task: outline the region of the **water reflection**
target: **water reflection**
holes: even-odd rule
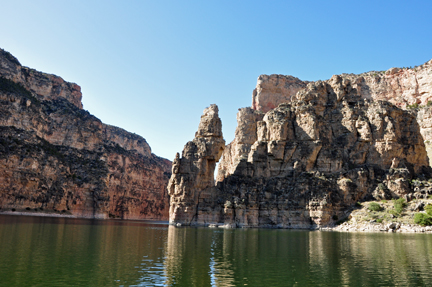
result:
[[[412,285],[419,286],[431,285],[432,277],[429,271],[432,266],[431,258],[432,246],[432,236],[425,234],[389,234],[333,233],[311,232],[309,247],[311,273],[315,280],[336,275],[342,285],[351,286],[355,285],[370,286]],[[329,270],[330,266],[334,270]]]
[[[281,233],[276,230],[260,230],[256,229],[236,230],[185,228],[178,228],[170,227],[168,233],[167,257],[165,262],[166,268],[167,285],[192,286],[263,286],[263,284],[270,284],[270,286],[284,286],[288,283],[296,284],[296,278],[300,278],[299,269],[305,269],[308,263],[306,261],[296,262],[294,258],[301,258],[301,253],[308,250],[304,243],[308,232],[297,232]],[[286,236],[279,235],[289,235],[294,241],[289,241]],[[194,270],[193,273],[188,274],[188,270]]]
[[[163,271],[163,250],[167,233],[166,226],[158,225],[151,225],[135,222],[130,222],[125,225],[114,221],[102,221],[77,219],[0,216],[0,277],[2,286],[112,286],[136,284],[143,281],[141,270],[159,264],[161,275]],[[144,255],[151,259],[151,264],[141,265],[144,261]],[[145,278],[145,282],[152,282]],[[160,274],[157,279],[161,281]]]
[[[0,285],[9,286],[295,286],[385,286],[393,285],[432,286],[431,267],[432,235],[422,234],[379,234],[343,233],[256,229],[233,230],[201,228],[176,228],[165,225],[126,221],[103,221],[51,218],[0,217]]]
[[[193,286],[315,286],[351,286],[432,285],[432,278],[429,271],[432,266],[430,255],[432,242],[432,235],[410,234],[377,234],[343,233],[253,229],[241,230],[216,230],[192,228],[178,228],[170,227],[168,233],[167,257],[165,261],[166,285]]]

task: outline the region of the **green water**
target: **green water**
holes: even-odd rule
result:
[[[380,234],[344,233],[259,229],[229,230],[198,228],[176,228],[161,224],[125,221],[108,221],[56,218],[4,216],[0,217],[0,286],[236,286],[432,286],[432,235],[422,234]]]

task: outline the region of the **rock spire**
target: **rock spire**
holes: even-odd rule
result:
[[[222,135],[222,124],[218,114],[218,107],[214,104],[204,110],[194,139],[186,144],[182,153],[182,157],[177,153],[176,157],[173,162],[172,173],[168,186],[168,190],[170,197],[170,223],[176,223],[184,225],[194,225],[199,217],[198,213],[200,210],[198,204],[215,192],[215,188],[214,173],[216,164],[219,160],[223,152],[225,146],[225,142]]]

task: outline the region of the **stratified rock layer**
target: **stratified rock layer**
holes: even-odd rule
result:
[[[187,202],[194,209],[186,222],[183,218],[171,217],[173,223],[246,227],[306,228],[332,225],[338,220],[347,216],[350,209],[357,201],[374,198],[383,199],[402,197],[410,199],[414,190],[409,181],[413,178],[429,178],[431,174],[425,147],[414,112],[403,110],[388,102],[366,100],[348,79],[335,75],[330,81],[310,83],[293,97],[290,103],[282,104],[264,114],[247,108],[239,111],[236,138],[225,150],[222,158],[216,187],[206,187],[205,195]],[[182,187],[185,195],[192,189],[177,182],[172,183],[174,188]],[[174,204],[171,200],[171,215],[174,207],[182,204],[182,198]],[[187,183],[195,188],[196,184],[193,179]]]
[[[169,199],[166,188],[170,173],[171,162],[154,155],[144,138],[126,131],[120,128],[104,124],[97,118],[82,109],[80,87],[53,75],[46,74],[21,66],[17,59],[4,50],[0,51],[0,210],[52,211],[86,217],[135,219],[144,218],[168,219]]]

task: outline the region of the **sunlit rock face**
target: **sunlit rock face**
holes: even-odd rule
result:
[[[81,88],[77,84],[64,81],[62,78],[55,75],[43,73],[27,67],[23,67],[15,57],[8,52],[0,48],[0,77],[3,77],[21,85],[28,90],[40,100],[52,100],[62,98],[67,100],[78,108],[82,108],[82,103],[81,101],[82,97]]]
[[[238,123],[235,140],[224,150],[215,187],[208,180],[203,187],[197,177],[175,176],[185,174],[190,175],[190,171],[178,172],[183,166],[194,167],[194,175],[205,173],[206,165],[175,158],[169,190],[172,196],[170,216],[171,223],[241,227],[307,228],[332,225],[338,220],[347,216],[350,209],[357,201],[370,198],[388,199],[395,197],[405,197],[409,199],[414,190],[409,181],[413,178],[428,179],[431,174],[425,147],[416,118],[415,112],[403,110],[388,102],[367,100],[361,96],[350,80],[335,75],[330,81],[310,83],[293,97],[290,103],[282,104],[264,114],[252,109],[240,109],[237,117]],[[188,142],[182,156],[196,154],[192,144]],[[184,216],[186,208],[191,211]],[[176,193],[179,197],[173,200]]]
[[[420,126],[420,130],[427,149],[429,158],[432,159],[432,134],[430,131],[432,128],[430,117],[432,105],[432,60],[421,65],[411,68],[391,68],[386,71],[373,71],[356,75],[357,74],[342,74],[338,76],[343,79],[350,80],[352,88],[356,89],[359,96],[363,99],[387,101],[403,109],[411,109],[418,113],[417,120]],[[297,92],[303,90],[309,82],[300,80],[292,76],[272,75],[262,75],[258,78],[256,88],[253,93],[252,102],[252,109],[266,112],[274,108],[283,103],[290,103]],[[324,82],[331,83],[331,79]]]
[[[150,147],[144,138],[119,128],[102,123],[99,119],[82,109],[80,89],[78,85],[66,82],[60,77],[43,73],[21,66],[17,59],[7,52],[0,49],[0,208],[4,210],[51,211],[87,217],[140,218],[168,219],[169,199],[166,188],[170,173],[171,162],[152,154]]]
[[[291,100],[292,97],[295,96],[298,91],[304,89],[308,82],[304,81],[292,76],[277,75],[273,74],[274,75],[259,75],[257,82],[257,86],[253,92],[252,103],[252,108],[259,111],[266,112],[277,107],[279,104],[284,103]]]
[[[422,65],[412,68],[392,68],[386,71],[373,71],[360,74],[341,74],[340,77],[351,81],[352,86],[357,92],[361,98],[388,101],[399,107],[405,107],[412,104],[427,105],[428,101],[432,101],[432,59]],[[297,92],[306,88],[309,81],[303,81],[292,76],[276,75],[259,75],[256,88],[253,93],[252,104],[253,109],[266,112],[276,107],[280,104],[290,102]],[[332,79],[326,81],[328,84]]]
[[[236,148],[236,143],[241,141],[237,135],[231,146],[230,152],[225,152],[220,164],[219,188],[230,193],[225,206],[226,211],[232,215],[229,222],[238,226],[249,226],[306,227],[329,225],[345,216],[345,212],[357,201],[370,197],[387,198],[403,196],[414,192],[408,181],[414,177],[429,176],[428,159],[418,123],[413,112],[403,110],[388,102],[367,100],[362,98],[349,80],[336,76],[329,81],[312,83],[293,97],[291,103],[282,104],[269,112],[248,127],[256,127],[256,140],[249,150],[241,147]]]
[[[218,106],[212,105],[205,109],[201,118],[198,129],[193,140],[187,143],[184,147],[181,158],[178,153],[173,161],[172,174],[168,186],[168,190],[170,197],[170,222],[188,225],[194,224],[199,220],[203,220],[203,216],[199,215],[202,211],[196,204],[217,193],[214,182],[214,175],[215,167],[221,156],[225,146],[225,142],[222,135],[222,124],[218,114]]]

